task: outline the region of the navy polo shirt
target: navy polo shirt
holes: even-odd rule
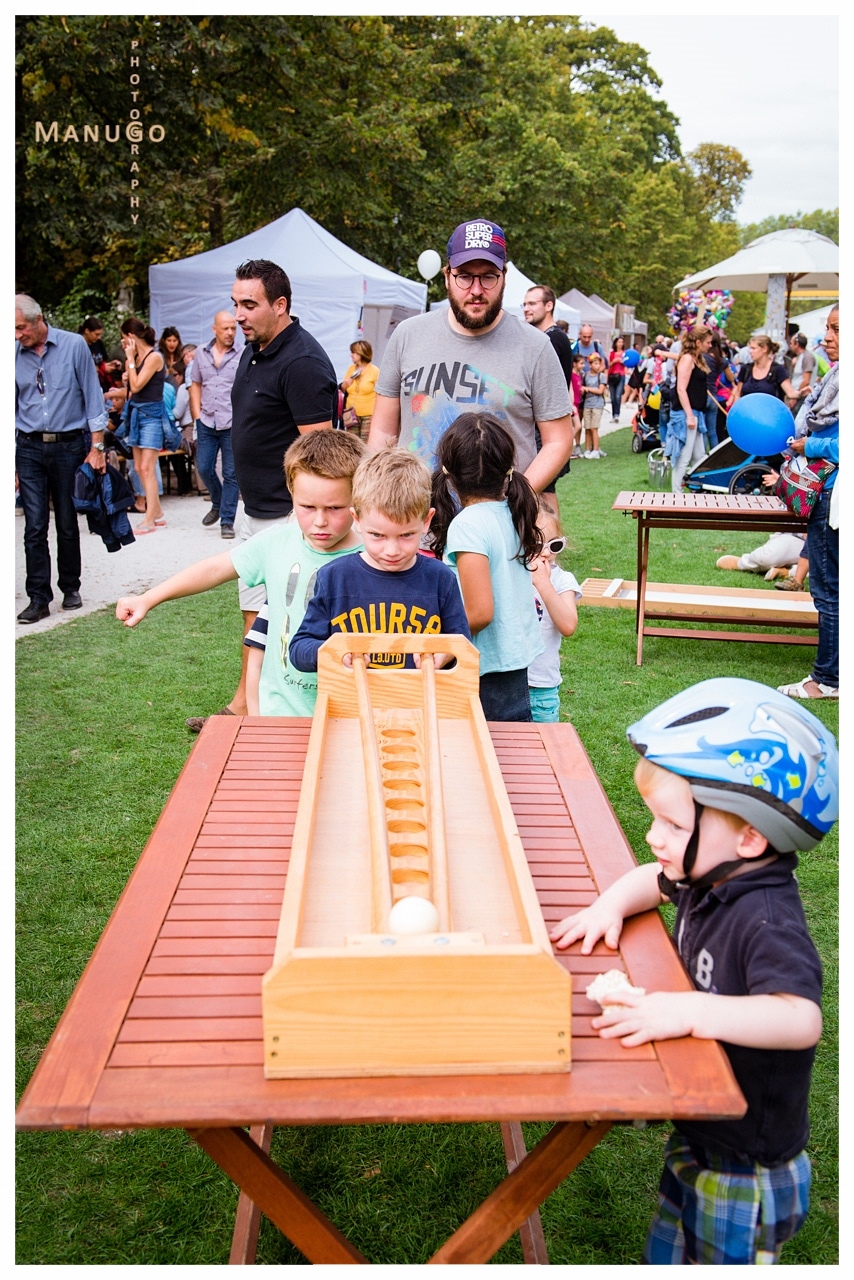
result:
[[[336,421],[338,388],[333,365],[319,343],[295,319],[262,350],[254,343],[244,347],[232,389],[232,447],[236,477],[247,515],[261,519],[272,519],[289,514],[294,506],[284,477],[283,460],[287,448],[298,438],[299,428],[319,422]]]
[[[786,854],[767,864],[707,890],[675,889],[673,899],[677,906],[675,941],[690,978],[698,990],[733,996],[783,993],[799,996],[821,1005],[822,976],[820,959],[809,934],[794,872],[798,862],[796,854]],[[749,1107],[743,1119],[695,1123],[679,1120],[676,1127],[693,1144],[714,1153],[745,1158],[769,1167],[789,1160],[805,1148],[809,1136],[808,1097],[815,1050],[763,1050],[722,1043]]]

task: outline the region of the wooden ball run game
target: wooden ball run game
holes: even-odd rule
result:
[[[570,1071],[571,979],[553,953],[479,698],[479,655],[463,636],[349,634],[332,637],[319,650],[317,695],[273,964],[262,981],[265,1076],[275,1078]],[[421,654],[420,670],[368,666],[368,654]],[[452,654],[457,664],[449,670],[434,667],[434,653]],[[352,668],[341,661],[352,652]]]

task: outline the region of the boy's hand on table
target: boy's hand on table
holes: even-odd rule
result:
[[[143,596],[129,596],[118,599],[116,607],[116,618],[123,622],[125,626],[132,627],[138,624],[147,615],[148,607],[143,601]]]
[[[579,912],[560,921],[550,932],[550,939],[560,949],[566,948],[579,939],[583,939],[580,954],[590,954],[597,941],[602,939],[610,949],[616,951],[623,924],[623,916],[601,898]]]
[[[650,1041],[684,1037],[693,1034],[693,1023],[696,1010],[696,992],[659,992],[642,995],[627,991],[602,996],[602,1014],[592,1020],[592,1027],[604,1039],[619,1038],[623,1047],[635,1047]]]

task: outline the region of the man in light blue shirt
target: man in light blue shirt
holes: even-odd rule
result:
[[[84,461],[100,472],[105,469],[103,434],[108,422],[97,373],[86,343],[82,336],[48,326],[36,301],[23,293],[15,298],[16,474],[25,524],[26,589],[30,604],[18,616],[18,622],[28,624],[47,618],[53,597],[48,532],[51,501],[54,511],[57,545],[57,584],[63,596],[62,608],[69,610],[80,608],[81,562],[78,517],[72,501],[75,472]]]

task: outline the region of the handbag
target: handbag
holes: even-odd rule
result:
[[[774,493],[794,515],[806,518],[809,517],[828,477],[836,469],[836,465],[821,459],[805,459],[801,456],[797,455],[793,457],[785,457],[774,488]]]
[[[358,427],[358,418],[356,412],[353,408],[348,407],[344,409],[342,417],[343,426],[345,430],[351,430]]]

